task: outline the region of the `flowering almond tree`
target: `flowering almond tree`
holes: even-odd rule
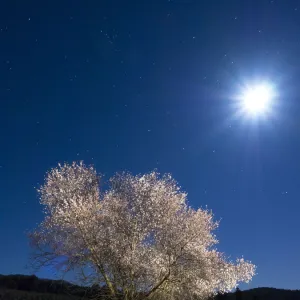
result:
[[[213,220],[212,212],[201,209],[195,210],[187,205],[187,194],[181,191],[176,182],[168,175],[161,176],[155,172],[136,176],[126,173],[117,174],[110,179],[107,191],[100,191],[99,184],[100,178],[93,167],[87,167],[82,163],[62,164],[47,173],[44,184],[39,190],[40,202],[44,207],[45,218],[36,230],[29,235],[35,250],[34,261],[40,266],[55,264],[63,273],[71,270],[76,271],[87,284],[105,286],[111,299],[124,299],[128,300],[145,299],[204,299],[216,293],[229,291],[236,287],[239,282],[248,282],[255,273],[255,266],[249,262],[239,259],[234,263],[227,260],[215,247],[217,240],[213,232],[219,224]]]

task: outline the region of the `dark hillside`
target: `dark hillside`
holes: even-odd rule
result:
[[[62,280],[58,280],[40,279],[34,275],[30,276],[22,275],[0,275],[0,300],[71,300],[88,299],[93,298],[97,293],[97,299],[106,298],[105,288],[89,288],[78,286]],[[236,292],[216,296],[214,300],[300,300],[300,290],[288,290],[272,288],[257,288],[249,290],[241,291],[238,288]]]

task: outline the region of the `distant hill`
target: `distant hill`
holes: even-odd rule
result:
[[[79,286],[75,285],[63,280],[40,279],[34,275],[29,276],[16,274],[17,275],[0,275],[0,289],[18,290],[21,291],[34,292],[43,294],[45,293],[49,294],[64,295],[82,297],[86,295],[90,290],[84,287]]]
[[[72,284],[66,281],[60,280],[40,279],[34,275],[29,276],[25,275],[0,275],[0,300],[70,300],[91,299],[97,294],[97,299],[107,299],[107,289],[104,287],[102,288],[95,286],[91,288],[84,287]],[[272,288],[266,288],[262,287],[243,291],[237,290],[237,292],[217,295],[214,300],[300,300],[300,290],[288,290]]]
[[[217,300],[300,300],[300,290],[289,290],[272,288],[264,287],[259,287],[261,288],[256,288],[248,290],[231,293],[216,296]]]

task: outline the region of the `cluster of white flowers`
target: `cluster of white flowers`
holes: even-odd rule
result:
[[[226,260],[223,254],[217,251],[215,247],[217,240],[213,232],[218,225],[210,211],[201,209],[195,210],[187,205],[187,194],[182,192],[170,175],[161,176],[155,172],[136,176],[126,173],[117,174],[109,180],[109,190],[101,192],[99,186],[100,178],[93,167],[88,167],[81,163],[58,165],[47,174],[44,185],[39,190],[41,203],[45,208],[45,219],[30,236],[33,243],[39,251],[39,263],[43,257],[45,262],[60,258],[60,266],[64,262],[63,270],[80,268],[82,272],[90,270],[84,277],[89,278],[90,282],[107,285],[112,296],[121,293],[125,299],[187,299],[195,297],[205,298],[218,291],[225,292],[235,288],[240,281],[248,282],[255,273],[255,265],[240,258],[235,264]]]

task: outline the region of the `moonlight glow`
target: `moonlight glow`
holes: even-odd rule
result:
[[[251,87],[247,87],[244,91],[241,98],[241,103],[243,111],[248,114],[253,115],[265,114],[271,107],[273,95],[273,92],[270,86],[266,84],[262,84],[260,85],[256,85]]]

